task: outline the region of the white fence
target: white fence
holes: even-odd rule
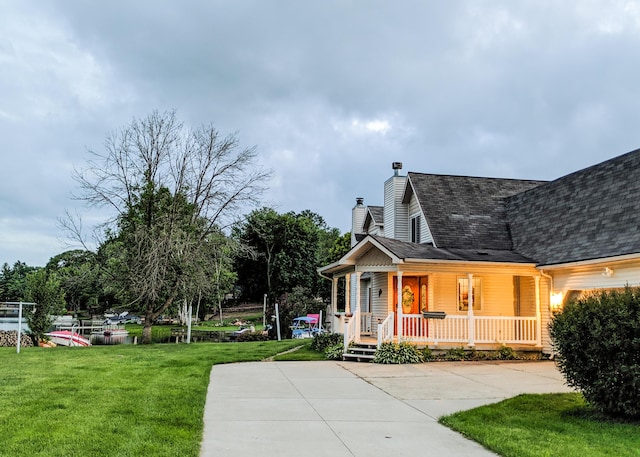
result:
[[[410,315],[402,315],[402,335],[398,335],[399,341],[433,344],[444,343],[466,343],[470,345],[477,343],[533,344],[538,344],[538,337],[537,322],[535,317],[472,316],[464,315],[449,315],[442,319],[425,318],[420,314],[412,314]]]

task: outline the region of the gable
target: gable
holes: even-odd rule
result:
[[[386,254],[381,251],[372,245],[368,250],[359,257],[355,259],[358,265],[365,266],[389,266],[393,264],[391,258]]]
[[[513,195],[538,186],[545,182],[539,181],[427,174],[419,173],[408,173],[408,180],[421,208],[431,233],[435,246],[443,248],[511,250],[512,244],[506,211],[506,198]],[[404,201],[410,201],[410,193],[405,192]]]

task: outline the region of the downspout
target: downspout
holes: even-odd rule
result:
[[[539,271],[541,276],[545,277],[545,278],[549,279],[550,283],[550,292],[548,293],[552,294],[554,292],[553,281],[553,277],[545,273],[543,269],[542,271],[541,268]],[[550,300],[550,297],[549,298]]]

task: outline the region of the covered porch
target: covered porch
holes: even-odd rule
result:
[[[378,346],[385,342],[404,342],[436,348],[459,347],[486,349],[507,345],[517,349],[541,350],[543,346],[543,308],[548,308],[548,291],[546,281],[535,268],[518,266],[475,266],[467,265],[428,265],[407,267],[399,265],[384,267],[353,266],[334,274],[332,281],[332,328],[334,332],[343,333],[345,349],[352,343],[375,342]],[[338,291],[343,292],[344,311],[338,309]]]

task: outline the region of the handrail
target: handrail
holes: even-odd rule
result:
[[[354,315],[349,318],[345,317],[344,334],[343,345],[343,349],[344,353],[346,353],[351,342],[355,340],[356,336],[356,315]]]
[[[386,342],[393,341],[393,334],[394,314],[392,311],[382,322],[378,324],[377,341],[377,347],[379,347]]]

